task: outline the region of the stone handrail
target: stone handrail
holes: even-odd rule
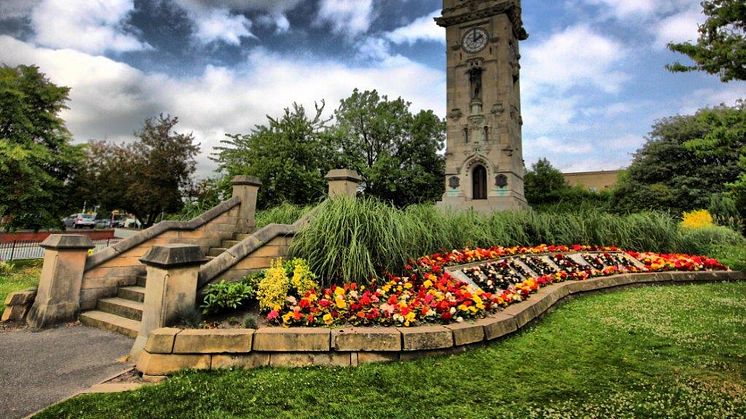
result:
[[[213,208],[199,216],[189,221],[163,221],[124,240],[90,256],[86,259],[85,271],[90,270],[136,247],[169,231],[192,231],[201,227],[242,203],[239,197],[234,197],[219,204]]]
[[[415,327],[343,327],[339,328],[277,327],[263,327],[256,329],[193,329],[163,328],[152,331],[137,364],[137,369],[147,376],[159,376],[171,374],[185,368],[201,369],[250,368],[265,366],[299,367],[314,366],[350,367],[373,362],[405,361],[425,356],[460,353],[476,345],[481,345],[513,333],[540,317],[555,305],[574,295],[614,288],[644,284],[667,284],[701,282],[746,281],[746,272],[719,271],[622,274],[579,281],[569,281],[550,285],[541,289],[526,301],[512,305],[496,314],[479,320],[445,325],[427,325]]]
[[[287,236],[295,236],[302,227],[309,223],[311,218],[319,206],[317,206],[304,215],[297,221],[291,225],[283,224],[273,224],[267,225],[205,264],[201,266],[199,274],[198,289],[201,289],[248,256],[278,237]]]

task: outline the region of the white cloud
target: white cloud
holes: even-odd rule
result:
[[[334,32],[340,34],[344,34],[350,37],[354,37],[367,32],[373,19],[373,5],[372,0],[321,0],[316,20],[317,25],[329,24]]]
[[[545,153],[551,150],[552,153],[573,154],[585,154],[593,151],[593,146],[587,142],[577,142],[566,139],[560,139],[542,136],[535,139],[529,142],[525,146],[526,153],[532,155],[537,155],[542,152]]]
[[[134,34],[127,30],[125,22],[134,10],[133,0],[114,0],[102,1],[80,0],[44,0],[31,12],[31,20],[35,33],[35,41],[41,45],[54,48],[71,48],[91,54],[99,54],[107,51],[120,52],[141,50],[150,48],[147,44],[138,40]]]
[[[369,66],[351,66],[335,61],[310,61],[271,53],[261,49],[254,50],[243,65],[230,69],[222,67],[208,67],[197,77],[178,78],[158,73],[146,73],[106,57],[94,56],[71,50],[55,50],[37,47],[6,36],[0,36],[0,61],[12,65],[35,63],[56,84],[72,87],[69,108],[62,116],[78,141],[93,139],[126,140],[132,138],[132,132],[140,127],[146,118],[162,112],[178,116],[180,120],[178,132],[192,132],[202,145],[202,154],[199,159],[199,174],[205,177],[214,166],[206,157],[223,138],[225,133],[246,133],[256,124],[266,122],[265,115],[277,115],[295,100],[312,110],[314,101],[326,99],[328,114],[355,88],[376,90],[391,97],[401,96],[413,103],[413,109],[433,109],[440,115],[444,114],[446,86],[444,73],[401,57],[393,57]]]
[[[290,29],[290,22],[284,14],[280,13],[275,13],[271,14],[265,14],[258,17],[256,21],[257,24],[267,27],[274,27],[277,34],[278,33],[287,33]]]
[[[697,7],[692,9],[686,10],[662,19],[656,26],[656,41],[655,45],[659,48],[664,48],[670,42],[678,43],[680,42],[695,41],[698,37],[698,26],[705,21],[705,17]]]
[[[737,84],[729,83],[717,88],[698,89],[688,95],[681,97],[678,112],[681,114],[692,114],[701,108],[717,106],[723,104],[729,106],[734,106],[738,100],[746,100],[746,84]]]
[[[621,19],[652,14],[658,7],[658,3],[666,2],[668,0],[589,0],[585,0],[586,3],[594,5],[601,6],[608,8],[614,16]]]
[[[636,21],[642,24],[641,20],[664,16],[684,10],[690,9],[700,4],[700,0],[578,0],[587,4],[601,7],[602,16],[615,18],[621,20]]]
[[[196,16],[194,20],[196,26],[196,30],[194,36],[198,41],[204,44],[221,41],[233,45],[240,45],[242,38],[249,38],[255,36],[250,32],[251,26],[251,22],[245,16],[238,14],[231,14],[229,10],[225,9],[213,9],[202,15]]]
[[[419,41],[432,41],[445,43],[445,29],[435,24],[433,19],[441,14],[441,10],[437,10],[426,16],[420,17],[408,25],[396,29],[386,34],[385,37],[395,44],[407,44],[411,45]]]
[[[287,32],[290,28],[290,23],[284,13],[300,5],[301,0],[175,0],[175,4],[186,12],[188,16],[195,26],[194,36],[202,45],[220,41],[233,45],[240,45],[240,38],[251,38],[255,36],[251,33],[252,22],[242,13],[252,11],[260,11],[266,13],[257,17],[257,23],[264,26],[275,27],[278,33]]]
[[[227,9],[237,11],[248,11],[257,10],[269,12],[285,12],[293,9],[299,5],[302,0],[175,0],[178,4],[185,8],[218,9]]]
[[[582,25],[569,27],[563,31],[554,34],[544,41],[525,49],[522,67],[524,79],[522,83],[528,92],[534,92],[543,87],[549,87],[562,92],[574,87],[583,86],[593,86],[609,93],[618,92],[628,76],[615,68],[625,57],[627,53],[623,44],[596,32],[588,26]]]
[[[644,136],[631,134],[627,134],[619,137],[601,141],[605,148],[610,148],[614,150],[636,150],[644,144],[645,140]]]

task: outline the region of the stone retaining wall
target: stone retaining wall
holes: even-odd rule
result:
[[[444,325],[434,325],[415,327],[396,327],[302,328],[219,329],[215,330],[162,328],[152,331],[136,368],[146,375],[167,375],[185,368],[208,370],[233,367],[250,368],[265,366],[322,366],[345,367],[375,362],[405,361],[425,356],[464,352],[471,346],[485,343],[513,333],[546,312],[549,308],[571,295],[636,284],[732,281],[746,280],[746,272],[673,272],[660,273],[627,274],[554,284],[541,289],[524,302],[512,305],[495,315],[475,321]]]

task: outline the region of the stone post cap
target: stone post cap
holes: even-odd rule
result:
[[[362,177],[356,171],[347,169],[336,169],[328,172],[325,178],[330,181],[341,181],[362,182]]]
[[[165,245],[154,246],[140,261],[145,265],[163,268],[167,268],[183,266],[200,265],[206,260],[200,247],[195,245],[181,244],[169,244]]]
[[[232,185],[235,186],[241,185],[256,186],[258,187],[262,185],[260,179],[254,176],[246,176],[242,175],[233,177],[232,181]]]
[[[88,236],[82,235],[55,234],[48,237],[39,246],[45,249],[78,250],[87,250],[95,248],[94,244]]]

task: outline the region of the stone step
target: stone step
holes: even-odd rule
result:
[[[233,237],[233,239],[238,241],[242,241],[251,236],[251,234],[247,234],[235,233]]]
[[[218,257],[216,256],[218,256],[227,250],[226,248],[210,248],[209,251],[208,256]]]
[[[205,256],[205,260],[208,262],[216,258],[213,256]]]
[[[98,300],[97,307],[98,310],[109,313],[129,319],[139,321],[142,319],[143,303],[114,297],[116,298],[107,298]]]
[[[147,277],[144,273],[143,275],[139,275],[137,276],[136,285],[140,287],[145,287],[147,279]]]
[[[122,287],[118,289],[117,296],[120,298],[137,302],[143,302],[145,294],[145,287],[133,286],[126,287]]]
[[[138,334],[140,326],[140,322],[105,312],[95,310],[89,311],[80,314],[79,319],[82,324],[88,326],[106,330],[121,334],[132,338],[136,338]]]
[[[240,243],[240,241],[236,240],[225,240],[222,242],[222,246],[225,248],[231,248],[236,245]]]

